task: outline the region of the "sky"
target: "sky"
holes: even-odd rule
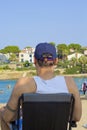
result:
[[[68,44],[73,43],[79,44],[82,46],[87,46],[87,0],[1,0],[0,3],[0,49],[2,49],[7,46],[10,45],[14,45],[19,46],[20,49],[22,49],[27,46],[35,47],[38,43],[49,42],[54,42],[56,45],[64,43],[68,45]]]

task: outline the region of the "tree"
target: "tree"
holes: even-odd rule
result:
[[[80,52],[81,50],[81,45],[79,44],[72,43],[68,45],[69,50],[70,49],[73,49],[75,53],[76,52]]]
[[[61,59],[66,59],[69,52],[68,47],[66,44],[58,44],[57,47],[58,53],[58,57]]]
[[[12,53],[10,56],[9,60],[12,61],[17,61],[17,59],[16,54]]]
[[[53,42],[50,42],[50,45],[51,43],[54,47],[55,46],[57,45]]]
[[[27,48],[33,48],[29,46],[26,46],[28,47],[24,47]]]
[[[8,46],[1,50],[2,53],[19,53],[20,51],[19,47],[17,46]]]
[[[87,62],[87,57],[86,56],[82,56],[79,58],[79,62],[81,65],[82,72],[86,70]]]
[[[86,65],[87,63],[87,57],[86,56],[82,56],[79,58],[79,62],[82,64]]]
[[[29,65],[29,61],[26,60],[23,65],[25,66],[23,67],[29,67],[30,63]]]
[[[8,52],[4,49],[2,49],[1,48],[0,53],[6,54]]]
[[[81,53],[85,54],[84,53],[84,51],[87,50],[87,47],[81,47]]]
[[[71,59],[70,63],[73,67],[76,66],[77,62],[77,58],[76,57],[72,57],[72,59]]]

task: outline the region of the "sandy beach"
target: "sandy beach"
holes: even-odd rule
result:
[[[26,76],[31,77],[31,76],[36,74],[36,70],[32,70],[22,71],[18,71],[12,70],[14,71],[10,70],[5,70],[7,71],[4,70],[2,71],[0,71],[0,80],[13,79],[19,79],[21,77]],[[63,74],[57,74],[60,75],[66,76],[79,77],[87,77],[87,73],[83,74],[67,74],[69,75],[65,74],[67,75]]]
[[[29,76],[27,77],[33,76],[31,75],[37,71],[34,70],[22,71],[18,71],[12,70],[14,71],[10,70],[5,70],[7,71],[0,71],[0,80],[14,79],[18,79],[24,76]]]
[[[77,123],[77,127],[76,128],[72,128],[72,130],[83,130],[87,129],[83,127],[83,124],[87,123],[87,98],[86,98],[83,96],[81,96],[82,108],[82,116],[80,121],[78,122]],[[5,104],[0,104],[0,108],[1,107]]]
[[[83,130],[87,129],[83,127],[83,124],[87,124],[87,97],[86,99],[83,95],[81,98],[82,106],[82,115],[81,120],[77,123],[77,127],[75,128],[72,129],[74,130]]]

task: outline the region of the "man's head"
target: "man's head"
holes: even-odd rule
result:
[[[55,61],[57,57],[56,50],[54,46],[48,43],[39,43],[36,47],[34,56],[37,61],[40,67],[41,66],[51,66],[55,64]]]

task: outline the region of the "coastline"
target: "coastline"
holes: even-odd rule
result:
[[[28,77],[32,77],[32,75],[33,75],[37,72],[34,70],[22,71],[18,71],[12,70],[14,71],[10,70],[5,70],[7,71],[3,70],[5,71],[0,71],[0,80],[14,79],[19,79],[19,78],[27,75]],[[66,76],[79,77],[87,77],[87,73],[83,74],[57,74],[59,75]]]
[[[34,70],[24,71],[18,71],[12,70],[14,71],[10,70],[5,70],[7,71],[0,71],[0,80],[4,80],[13,79],[18,79],[27,75],[27,76],[31,77],[34,72],[35,74],[35,71]]]

